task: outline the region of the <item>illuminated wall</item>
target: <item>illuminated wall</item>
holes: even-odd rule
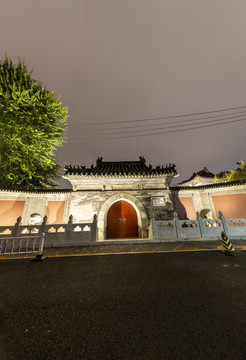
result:
[[[196,219],[196,213],[206,210],[211,212],[213,218],[219,218],[219,211],[221,210],[226,218],[246,218],[246,183],[244,184],[237,184],[223,187],[222,185],[203,188],[198,189],[200,187],[189,189],[190,188],[175,190],[173,193],[176,205],[176,210],[180,219]]]
[[[192,197],[180,197],[176,199],[176,207],[179,219],[182,220],[186,219],[190,219],[191,220],[196,219],[196,214]]]
[[[65,205],[65,201],[48,201],[47,210],[46,209],[46,214],[48,218],[48,224],[59,224],[63,223],[64,213]]]
[[[48,216],[48,224],[67,223],[70,214],[74,215],[74,222],[92,222],[94,214],[98,215],[104,203],[113,195],[121,193],[114,191],[76,191],[72,192],[68,191],[55,192],[49,191],[46,193],[39,192],[13,191],[0,190],[0,225],[5,226],[15,225],[17,217],[22,216],[22,225],[27,225],[31,215],[35,213]],[[170,208],[161,209],[161,216],[163,220],[169,219],[173,219],[173,207],[174,205],[180,219],[188,219],[192,220],[196,219],[196,211],[208,210],[212,212],[212,217],[217,219],[219,210],[221,210],[226,218],[246,218],[246,182],[244,184],[225,186],[223,185],[199,188],[175,188],[170,190],[137,190],[131,191],[132,196],[137,196],[139,201],[143,204],[149,217],[153,215],[152,214],[154,207],[150,205],[149,199],[153,196],[156,197],[165,197],[167,205],[170,202]]]
[[[212,198],[216,214],[216,217],[219,217],[218,213],[220,209],[221,210],[226,218],[246,218],[246,194],[239,194],[217,195],[213,195]]]
[[[0,225],[5,225],[9,226],[15,224],[18,217],[23,215],[24,205],[25,207],[25,201],[11,200],[0,200]]]

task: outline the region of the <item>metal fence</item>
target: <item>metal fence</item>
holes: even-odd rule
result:
[[[10,237],[0,238],[0,255],[17,254],[21,254],[36,253],[41,255],[43,253],[44,241],[45,234],[43,232],[41,235],[35,236],[31,236],[25,237],[21,236],[17,237]]]

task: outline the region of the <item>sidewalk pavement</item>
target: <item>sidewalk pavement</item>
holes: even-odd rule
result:
[[[186,241],[174,242],[150,243],[114,244],[110,245],[101,244],[92,246],[78,246],[60,247],[44,248],[44,255],[52,258],[52,257],[87,256],[122,254],[131,254],[154,253],[172,252],[209,251],[223,251],[222,240],[204,241]],[[30,259],[34,258],[36,254],[24,254],[0,255],[0,260],[13,259]],[[246,250],[246,240],[231,240],[231,242],[237,252],[244,251]]]

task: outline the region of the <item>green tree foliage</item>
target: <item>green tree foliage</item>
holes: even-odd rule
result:
[[[215,182],[218,183],[234,181],[246,179],[246,161],[244,161],[242,160],[241,162],[237,163],[240,167],[238,169],[234,170],[233,169],[227,172],[224,172],[215,176]]]
[[[61,167],[56,163],[54,152],[65,140],[65,136],[67,117],[67,108],[63,106],[59,98],[55,98],[54,92],[48,91],[38,82],[32,78],[32,73],[28,71],[27,66],[20,59],[16,66],[7,56],[0,64],[0,186],[38,188],[51,187],[55,186],[54,181],[59,178]]]

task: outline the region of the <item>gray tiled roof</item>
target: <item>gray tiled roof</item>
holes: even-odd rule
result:
[[[199,177],[205,178],[209,179],[214,178],[215,175],[209,171],[205,166],[202,171],[194,172],[192,176],[187,180],[185,180],[179,183],[178,185],[181,185],[189,182],[193,180],[194,178]]]
[[[233,186],[244,185],[246,184],[246,179],[241,179],[243,180],[230,181],[232,182],[215,183],[203,185],[193,186],[173,186],[169,188],[172,190],[178,190],[180,193],[180,191],[191,190],[207,189],[216,188],[220,188]]]
[[[164,166],[159,166],[153,167],[150,165],[146,166],[146,161],[143,157],[139,157],[139,161],[115,161],[105,162],[102,158],[98,158],[95,167],[93,164],[89,169],[84,166],[75,166],[69,165],[65,167],[65,175],[82,175],[115,176],[119,175],[123,176],[146,175],[177,175],[176,166],[177,165],[171,164]]]

